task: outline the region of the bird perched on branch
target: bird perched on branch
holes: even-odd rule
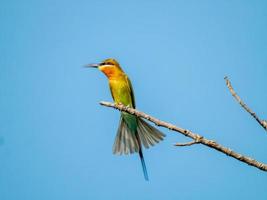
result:
[[[142,151],[142,144],[146,149],[164,139],[165,135],[142,119],[130,114],[125,112],[121,112],[120,122],[119,126],[113,147],[113,153],[119,155],[126,154],[139,153],[145,179],[148,180],[148,175]],[[98,64],[91,64],[86,66],[89,67],[97,68],[105,74],[109,81],[109,85],[112,97],[116,104],[123,104],[124,106],[128,106],[135,109],[135,102],[133,89],[129,78],[124,72],[117,61],[114,59],[107,59],[102,62]]]

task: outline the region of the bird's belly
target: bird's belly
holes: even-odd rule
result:
[[[132,101],[130,92],[128,86],[117,81],[113,81],[111,82],[110,83],[110,87],[114,101],[116,102],[114,103],[121,103],[127,106],[132,106]]]

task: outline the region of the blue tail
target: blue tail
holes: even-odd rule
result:
[[[149,181],[148,175],[145,162],[142,151],[142,150],[140,147],[139,154],[141,162],[144,175],[145,180],[148,181]]]

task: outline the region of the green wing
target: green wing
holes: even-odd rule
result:
[[[134,109],[136,105],[135,104],[135,100],[133,88],[130,80],[127,75],[126,77],[125,75],[126,79],[126,80],[128,84],[127,84],[129,87],[129,89],[131,97],[133,107]]]
[[[112,88],[110,83],[109,82],[109,86],[112,97],[114,101],[115,101],[115,100]]]

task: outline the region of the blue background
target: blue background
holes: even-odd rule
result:
[[[191,141],[177,133],[160,128],[168,136],[164,142],[144,152],[150,179],[149,183],[144,180],[138,155],[126,156],[113,156],[111,151],[119,120],[119,112],[99,105],[100,100],[112,101],[105,76],[96,70],[82,68],[84,64],[98,62],[109,57],[117,58],[130,77],[134,87],[138,109],[157,117],[201,134],[241,153],[267,163],[267,134],[235,101],[225,85],[224,76],[229,76],[235,89],[247,104],[262,118],[267,118],[267,95],[266,90],[267,78],[267,1],[213,1],[173,1],[169,0],[147,1],[92,1],[88,0],[72,1],[1,0],[0,9],[1,30],[0,37],[0,200],[28,200],[89,199],[239,199],[267,199],[267,173],[237,161],[202,145],[181,148],[173,147],[173,143]]]

